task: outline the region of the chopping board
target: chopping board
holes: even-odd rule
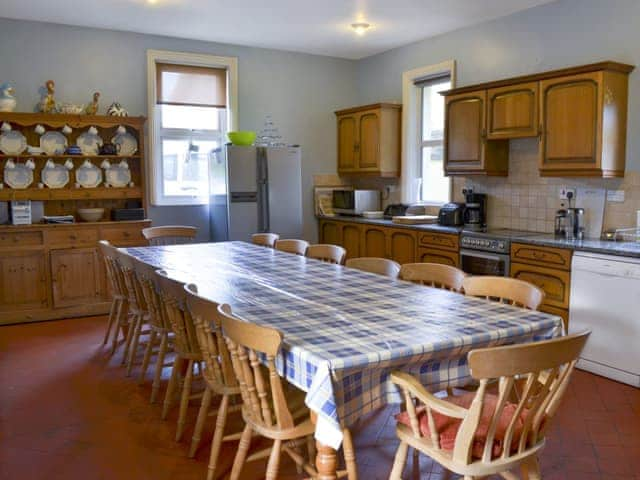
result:
[[[392,216],[392,222],[394,223],[408,225],[428,224],[432,224],[437,223],[439,217],[431,215],[410,215],[406,216]]]

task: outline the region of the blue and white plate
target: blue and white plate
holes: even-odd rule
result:
[[[103,144],[103,140],[99,135],[86,131],[81,134],[77,137],[76,144],[80,149],[83,155],[95,156],[99,154],[99,149]]]
[[[27,148],[27,142],[25,137],[20,131],[14,130],[6,131],[0,134],[0,150],[3,154],[10,155],[18,155],[24,152]]]
[[[88,188],[95,188],[99,186],[102,182],[103,177],[102,174],[102,170],[87,159],[79,168],[75,170],[76,181],[81,187]]]
[[[33,174],[33,170],[24,164],[15,164],[14,168],[9,168],[5,167],[4,172],[4,181],[10,188],[17,189],[27,189],[33,182],[34,177]]]
[[[53,164],[52,166],[46,165],[41,172],[41,182],[49,188],[54,189],[62,188],[68,184],[70,177],[68,168],[61,164]]]
[[[55,131],[49,131],[40,136],[40,147],[43,152],[47,155],[61,155],[65,152],[67,145],[67,139],[61,132]]]
[[[137,141],[134,136],[127,132],[124,133],[120,133],[113,137],[111,143],[119,145],[118,154],[120,156],[134,156],[138,149]]]

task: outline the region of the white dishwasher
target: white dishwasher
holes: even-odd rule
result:
[[[570,308],[569,331],[574,332],[590,329],[592,333],[582,353],[577,367],[640,388],[640,259],[580,252],[576,252],[573,257],[570,299]]]

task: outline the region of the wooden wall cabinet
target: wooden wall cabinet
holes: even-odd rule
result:
[[[505,139],[525,137],[535,137],[539,135],[538,94],[538,82],[530,82],[512,86],[492,88],[487,90],[488,114],[487,138],[491,140],[496,139]]]
[[[337,119],[337,169],[339,175],[359,175],[363,174],[384,177],[397,177],[400,173],[400,146],[401,106],[396,104],[385,104],[381,103],[342,110],[335,112]]]
[[[444,140],[445,146],[444,165],[445,175],[481,175],[506,176],[508,172],[508,145],[502,141],[487,142],[487,93],[485,89],[456,95],[447,96],[445,100],[445,133]]]

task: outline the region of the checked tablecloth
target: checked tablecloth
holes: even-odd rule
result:
[[[359,417],[388,403],[399,403],[401,398],[395,386],[388,381],[390,371],[401,369],[417,376],[426,387],[434,391],[467,383],[469,376],[466,355],[471,349],[512,343],[519,343],[562,335],[563,329],[560,317],[469,297],[443,290],[417,285],[241,242],[224,242],[169,246],[126,248],[128,253],[151,265],[167,270],[176,279],[197,284],[200,295],[216,302],[230,304],[235,315],[247,321],[278,328],[285,335],[278,366],[286,380],[306,392],[306,403],[318,416],[316,439],[337,449],[342,439],[341,429],[354,423]]]

